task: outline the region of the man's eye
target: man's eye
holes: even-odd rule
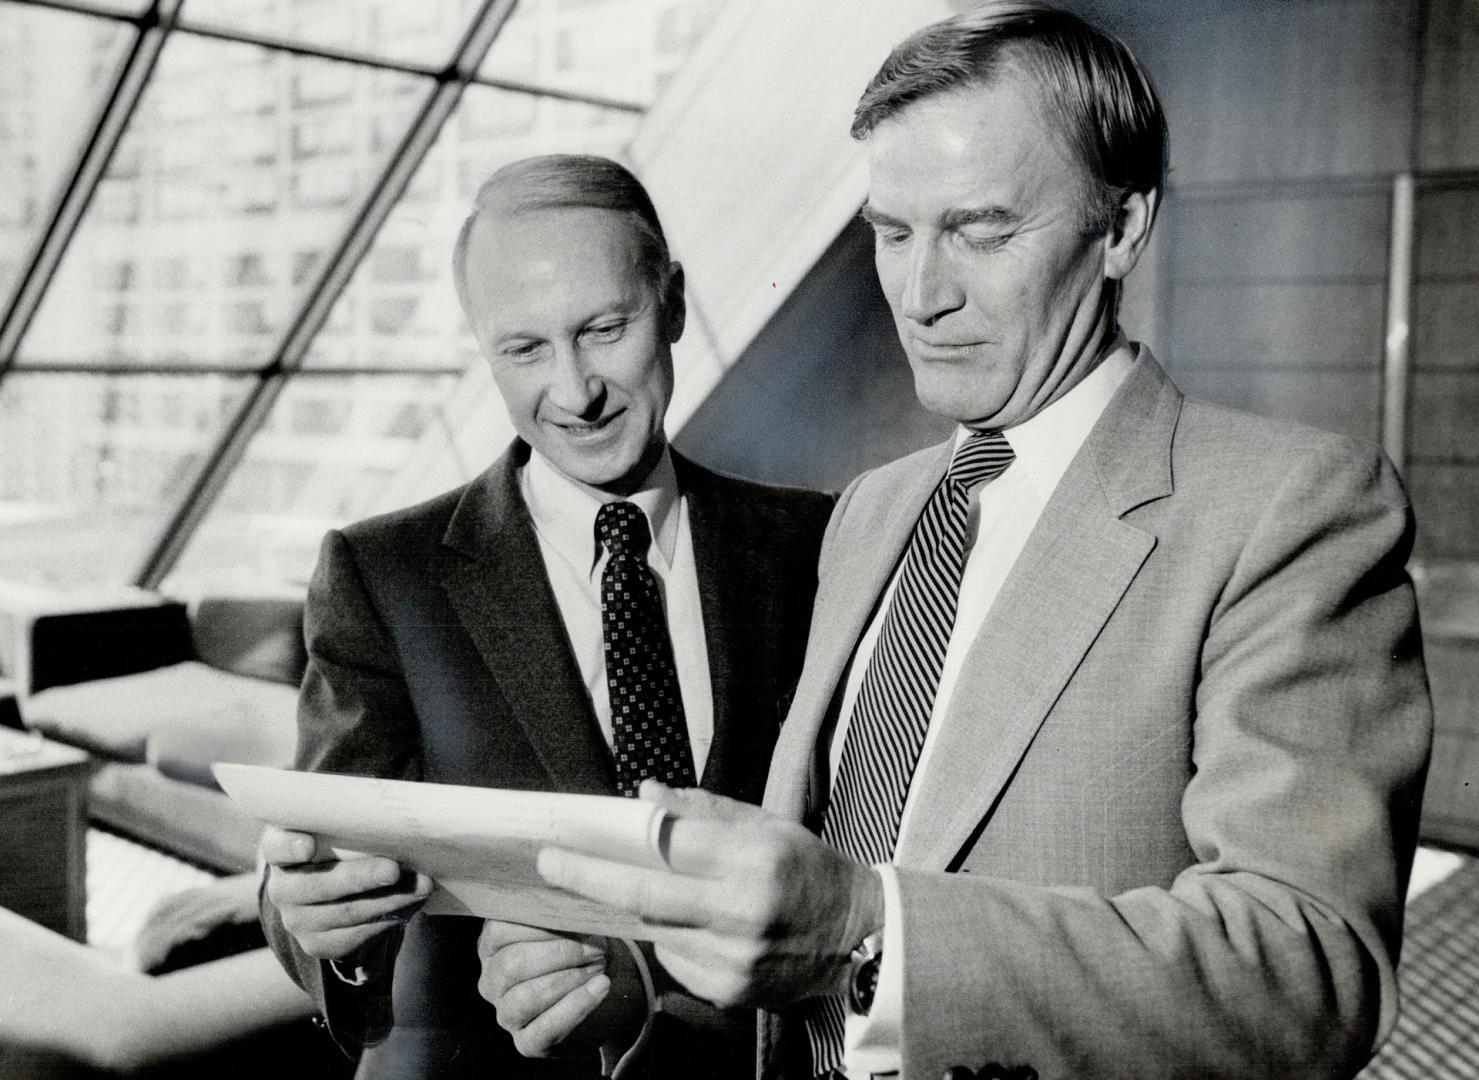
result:
[[[1012,237],[1011,233],[962,230],[958,235],[968,247],[979,250],[993,250],[1001,247]]]
[[[873,227],[876,241],[880,246],[888,248],[899,247],[909,239],[910,234],[908,230],[874,224]]]
[[[502,351],[503,356],[516,363],[530,362],[539,356],[543,346],[535,341],[506,346]]]
[[[599,342],[606,342],[618,340],[622,335],[627,325],[626,321],[616,321],[618,322],[600,324],[589,327],[584,331],[583,336],[589,339]]]

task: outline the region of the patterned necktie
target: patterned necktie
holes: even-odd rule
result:
[[[618,793],[634,797],[641,780],[651,777],[675,787],[695,786],[695,774],[672,646],[657,583],[645,559],[652,538],[645,513],[632,502],[621,501],[604,504],[596,516],[595,533],[610,554],[602,578],[603,645],[610,704]]]
[[[1003,472],[1013,462],[1014,453],[1000,432],[978,430],[961,445],[914,527],[896,586],[854,704],[838,770],[821,831],[822,838],[859,863],[873,865],[888,862],[892,857],[909,784],[924,742],[954,621],[963,567],[971,489]],[[845,1008],[840,997],[819,998],[808,1015],[806,1026],[816,1076],[842,1067]]]

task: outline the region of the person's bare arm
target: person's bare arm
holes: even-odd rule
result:
[[[313,1001],[292,982],[265,947],[154,978],[122,967],[103,953],[62,937],[7,910],[0,909],[0,992],[0,1052],[58,1057],[104,1069],[128,1072],[201,1053],[268,1026],[313,1014]]]

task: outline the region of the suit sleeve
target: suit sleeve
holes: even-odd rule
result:
[[[1404,569],[1414,528],[1405,496],[1386,459],[1343,442],[1306,455],[1282,478],[1269,478],[1273,494],[1209,613],[1192,721],[1193,777],[1182,798],[1182,823],[1197,860],[1167,888],[1143,888],[1107,897],[1082,889],[1035,886],[979,875],[898,871],[904,968],[904,1075],[934,1078],[953,1064],[1033,1065],[1043,1077],[1341,1077],[1353,1075],[1394,1023],[1403,891],[1412,856],[1432,724],[1411,588]]]
[[[394,649],[361,576],[348,541],[336,530],[326,534],[304,608],[308,662],[299,700],[296,769],[415,780],[420,775],[420,743],[414,713]],[[346,973],[362,969],[364,981],[354,986],[326,963],[305,955],[282,926],[278,912],[266,898],[265,879],[260,901],[262,922],[269,943],[293,979],[314,997],[339,1045],[353,1051],[382,1039],[390,1027],[390,974],[401,935],[397,928],[386,932],[337,966]]]

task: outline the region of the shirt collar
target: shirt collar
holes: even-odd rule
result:
[[[528,463],[522,471],[521,489],[538,534],[573,565],[588,573],[595,569],[601,554],[601,546],[595,535],[595,517],[604,502],[620,501],[618,496],[602,494],[567,477],[536,450],[531,450]],[[651,551],[666,571],[671,565],[677,543],[679,520],[679,490],[670,451],[666,448],[639,490],[626,498],[643,510],[655,539]]]
[[[1111,345],[1108,354],[1091,372],[1059,399],[1025,421],[1002,432],[1034,487],[1045,499],[1054,491],[1091,430],[1137,361],[1139,352],[1120,334]],[[971,434],[971,429],[961,426],[956,435],[956,448]]]

